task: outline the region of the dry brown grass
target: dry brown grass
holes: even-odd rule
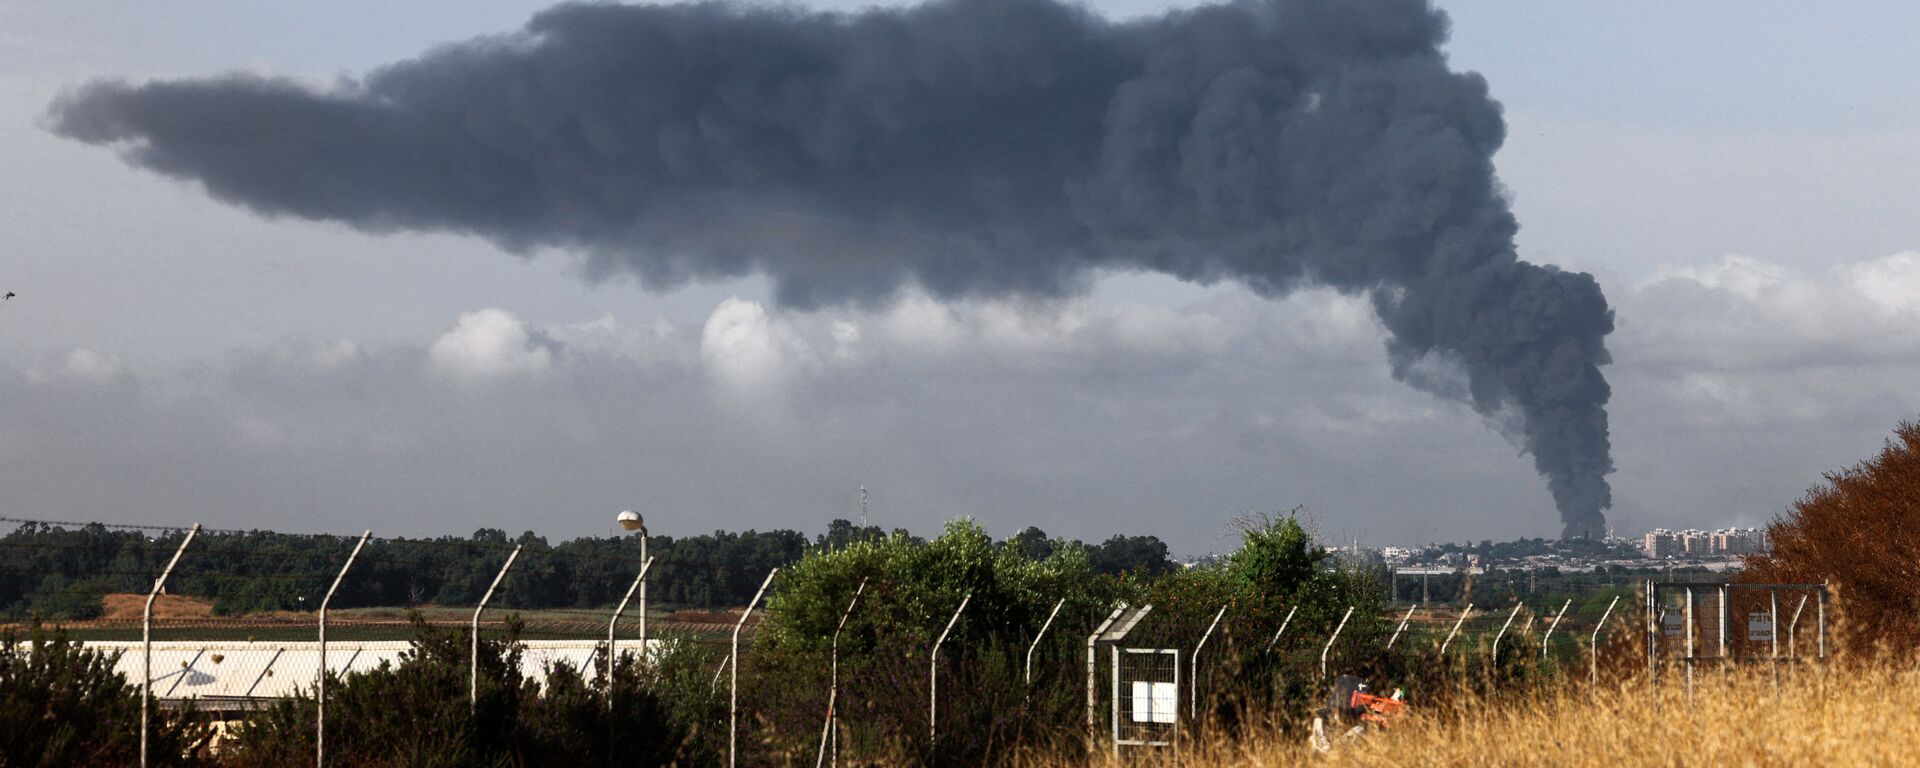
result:
[[[210,618],[213,614],[212,601],[206,598],[168,594],[156,596],[152,612],[156,619]],[[113,593],[102,596],[103,614],[100,620],[113,621],[142,620],[147,594]]]
[[[1682,676],[1669,675],[1656,690],[1640,680],[1594,693],[1581,686],[1553,693],[1515,697],[1499,705],[1483,702],[1438,711],[1421,711],[1390,733],[1377,733],[1326,756],[1312,751],[1302,738],[1270,731],[1243,741],[1203,743],[1172,764],[1209,767],[1328,766],[1567,766],[1571,768],[1715,765],[1760,766],[1920,766],[1920,715],[1904,695],[1920,686],[1920,667],[1904,660],[1848,670],[1812,668],[1785,670],[1777,685],[1768,670],[1749,668],[1730,675],[1701,671],[1690,698]],[[1038,759],[1025,768],[1062,768],[1082,762]],[[1104,755],[1095,765],[1118,765]]]

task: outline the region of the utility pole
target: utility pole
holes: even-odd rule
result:
[[[861,500],[860,526],[863,530],[868,527],[868,490],[863,484],[860,488]]]

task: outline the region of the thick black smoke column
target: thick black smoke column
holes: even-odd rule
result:
[[[758,272],[771,276],[785,305],[883,302],[911,283],[941,297],[1062,294],[1080,289],[1091,269],[1152,270],[1195,281],[1235,280],[1276,297],[1304,284],[1368,293],[1388,330],[1395,375],[1437,393],[1465,400],[1519,437],[1549,484],[1569,536],[1604,530],[1611,466],[1603,374],[1612,315],[1594,279],[1517,260],[1515,225],[1489,159],[1505,138],[1500,109],[1477,74],[1452,72],[1440,51],[1448,21],[1420,0],[1259,0],[1116,24],[1051,0],[948,0],[910,8],[842,15],[720,4],[630,7],[568,4],[537,15],[523,32],[442,48],[328,90],[256,77],[86,85],[53,105],[53,127],[70,138],[120,147],[134,164],[200,182],[215,196],[266,214],[339,221],[371,231],[414,229],[478,233],[514,251],[550,245],[584,252],[601,273],[633,272],[654,288]]]

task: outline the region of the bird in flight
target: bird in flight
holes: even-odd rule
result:
[[[1,300],[10,300],[16,297],[17,293],[8,291]]]

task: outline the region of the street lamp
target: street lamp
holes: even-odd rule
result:
[[[616,520],[622,529],[639,533],[641,543],[640,560],[644,565],[648,558],[649,533],[640,514],[631,510],[624,510],[617,515]],[[648,652],[648,622],[647,583],[643,577],[639,589],[639,599],[640,621],[639,634],[641,646],[641,658],[646,660]]]

